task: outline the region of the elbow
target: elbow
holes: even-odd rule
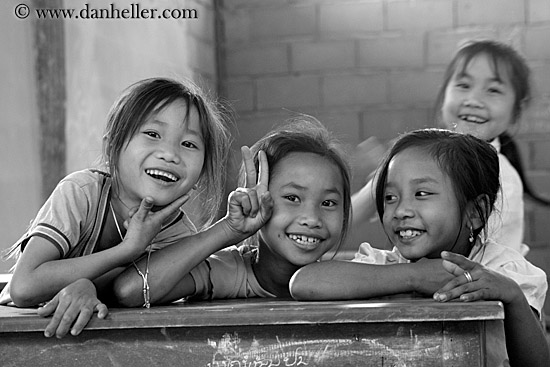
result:
[[[41,299],[39,298],[36,290],[32,286],[31,282],[21,282],[16,279],[12,279],[9,285],[10,296],[13,303],[18,307],[22,307],[22,308],[35,306],[44,301],[48,301],[48,299]]]
[[[308,287],[308,283],[309,283],[303,273],[302,269],[300,269],[294,273],[289,282],[289,291],[293,299],[300,301],[311,300],[315,299],[312,289]]]
[[[143,298],[142,285],[140,284],[138,285],[128,281],[124,281],[120,278],[117,278],[113,284],[113,293],[116,303],[124,307],[138,307],[142,306],[144,302]]]

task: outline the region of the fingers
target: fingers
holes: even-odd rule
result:
[[[273,199],[269,191],[263,194],[260,199],[261,200],[261,204],[260,208],[261,214],[265,221],[269,220],[271,216],[273,211],[274,203]]]
[[[461,275],[465,270],[473,270],[478,263],[473,262],[462,255],[454,253],[448,251],[444,251],[440,254],[443,260],[444,267],[454,275],[457,276]]]
[[[257,174],[256,169],[254,163],[252,152],[248,146],[241,147],[242,161],[244,166],[245,172],[245,187],[250,188],[254,187],[257,183]]]
[[[258,212],[260,207],[256,190],[252,189],[241,188],[237,188],[232,195],[231,199],[241,207],[242,214],[247,217],[255,217]]]
[[[263,151],[259,151],[258,155],[259,159],[259,176],[257,185],[261,187],[262,192],[266,191],[268,190],[269,176],[269,167],[266,153]]]

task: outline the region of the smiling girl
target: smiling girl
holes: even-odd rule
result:
[[[171,246],[151,254],[151,271],[156,276],[150,279],[151,289],[151,299],[153,303],[167,303],[184,297],[205,299],[263,297],[290,297],[288,283],[295,271],[305,265],[316,261],[329,250],[338,247],[345,236],[349,219],[350,199],[350,180],[348,167],[337,143],[320,123],[303,117],[292,121],[287,125],[267,134],[249,149],[243,146],[244,179],[245,187],[237,189],[230,195],[227,215],[210,229],[196,236],[201,236],[201,246]],[[127,306],[137,306],[140,300],[136,295],[140,285],[140,278],[133,272],[127,271],[117,281],[117,294],[121,303]],[[225,222],[226,238],[215,238],[214,230]],[[251,235],[257,233],[240,246],[230,246]]]
[[[466,302],[478,300],[500,300],[504,304],[506,345],[512,366],[548,366],[550,355],[540,320],[548,286],[545,272],[531,264],[519,253],[495,242],[483,234],[496,199],[499,188],[499,170],[497,153],[488,143],[469,135],[434,129],[412,131],[399,137],[380,167],[376,190],[377,209],[384,231],[394,247],[391,251],[376,249],[366,243],[361,244],[353,262],[331,261],[309,265],[298,270],[291,281],[291,294],[298,299],[348,299],[376,297],[414,291],[432,296],[438,301],[448,301],[456,298]]]
[[[137,274],[143,282],[143,289],[147,288],[148,272],[147,262],[137,267],[135,261],[155,250],[171,245],[196,232],[195,227],[181,208],[193,187],[202,190],[210,200],[203,202],[204,213],[213,221],[223,190],[223,172],[229,136],[225,121],[217,106],[192,84],[161,78],[153,78],[140,81],[128,87],[111,108],[104,136],[102,161],[98,169],[88,169],[72,173],[61,181],[38,213],[27,231],[10,250],[18,256],[12,279],[2,292],[1,303],[12,302],[21,307],[28,307],[52,300],[46,307],[38,310],[42,316],[55,312],[54,318],[46,330],[46,336],[64,335],[74,319],[83,314],[73,330],[73,334],[78,334],[95,309],[100,311],[100,318],[106,315],[106,305],[95,298],[96,288],[104,302],[108,303],[113,279],[126,267]],[[72,297],[65,287],[72,291],[79,288],[78,297]],[[143,303],[148,304],[148,296],[139,291]],[[66,320],[61,328],[57,327],[64,314]]]

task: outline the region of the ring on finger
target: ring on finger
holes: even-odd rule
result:
[[[468,283],[474,282],[473,281],[473,279],[470,273],[468,272],[470,271],[466,271],[463,273]]]

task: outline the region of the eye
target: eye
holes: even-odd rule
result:
[[[492,87],[488,89],[488,92],[491,94],[503,94],[503,92],[501,88]]]
[[[463,81],[457,81],[455,85],[456,88],[459,89],[464,90],[468,90],[470,86],[469,84]]]
[[[299,199],[298,196],[294,195],[287,195],[282,197],[286,198],[285,199],[291,202],[297,203],[298,201],[299,203]]]
[[[322,206],[325,207],[333,207],[339,204],[334,200],[325,200],[322,202]]]
[[[160,138],[160,136],[156,131],[146,130],[147,131],[143,131],[143,135],[144,134],[150,137],[155,138]]]
[[[189,141],[185,141],[181,143],[182,146],[186,148],[194,149],[198,149],[198,146],[194,143]]]
[[[425,191],[420,191],[416,192],[415,196],[420,197],[425,197],[433,195],[433,193]]]
[[[397,200],[397,196],[392,194],[385,194],[384,197],[385,202],[387,203],[391,203],[396,201]]]

